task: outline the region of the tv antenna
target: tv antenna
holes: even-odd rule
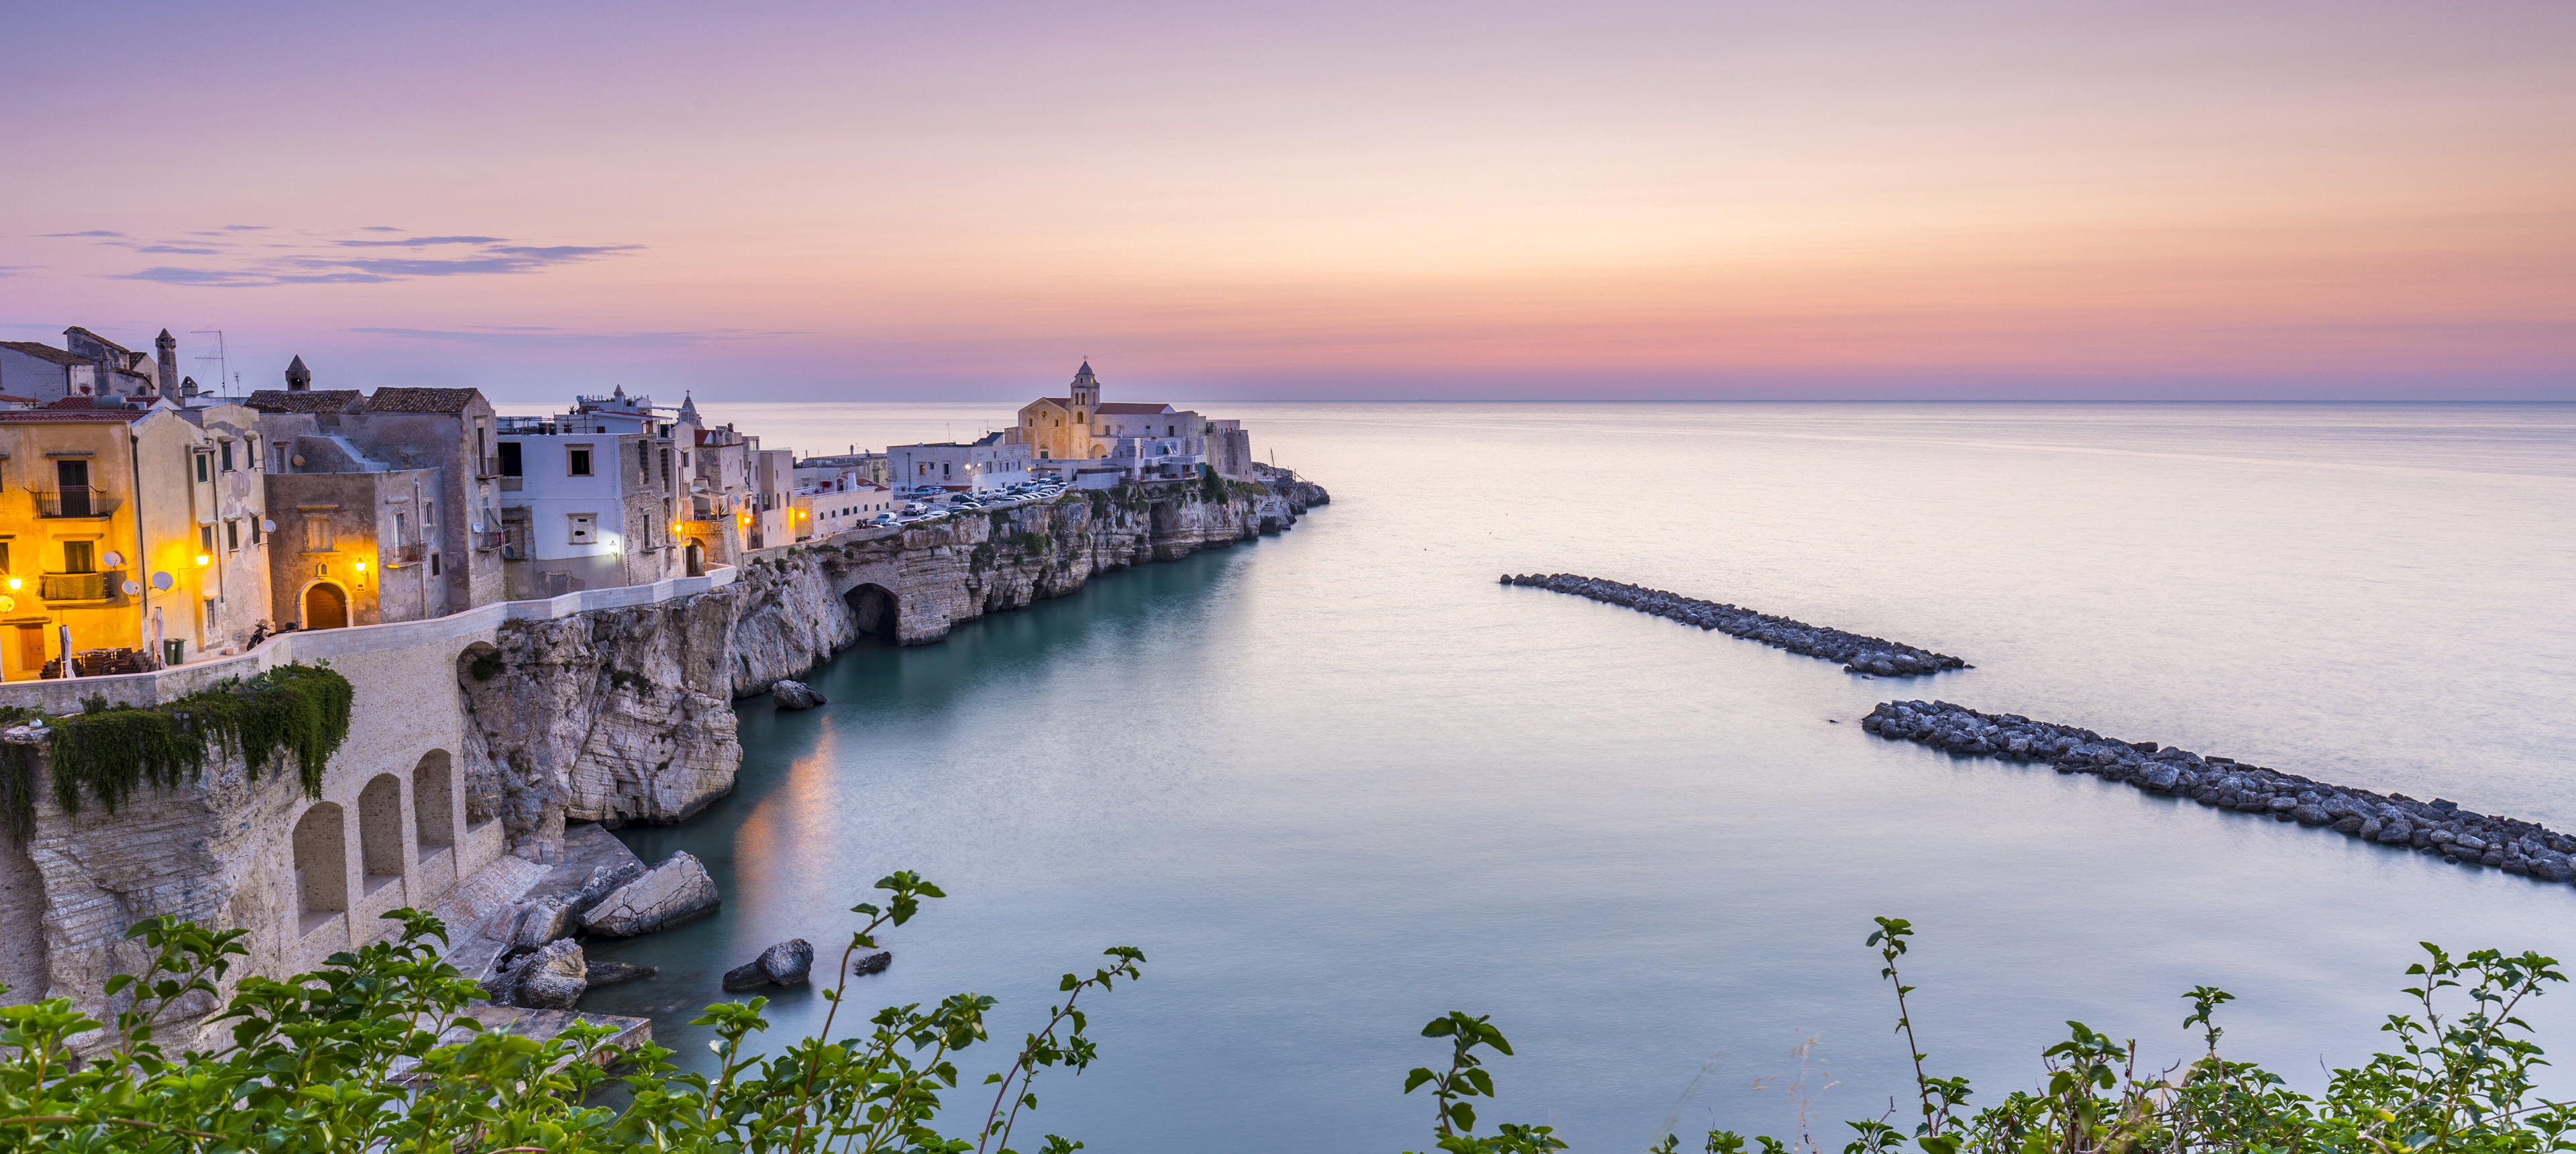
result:
[[[231,376],[229,366],[224,334],[222,330],[192,330],[190,335],[205,335],[209,334],[218,336],[218,353],[212,357],[202,356],[195,358],[200,361],[211,359],[218,361],[217,389],[219,393],[226,378]],[[234,378],[236,385],[234,392],[238,392],[237,378]]]

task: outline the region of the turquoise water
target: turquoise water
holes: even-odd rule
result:
[[[876,876],[919,869],[952,894],[892,938],[894,968],[853,984],[865,1008],[973,989],[1004,1000],[997,1036],[1017,1038],[1069,971],[1116,943],[1146,950],[1147,978],[1094,1004],[1102,1064],[1040,1088],[1034,1126],[1114,1151],[1422,1149],[1429,1104],[1399,1093],[1405,1070],[1441,1056],[1417,1028],[1452,1007],[1493,1015],[1515,1043],[1491,1117],[1556,1123],[1583,1150],[1642,1149],[1665,1120],[1786,1134],[1797,1125],[1792,1048],[1812,1040],[1803,1092],[1825,1142],[1905,1088],[1889,993],[1861,940],[1879,913],[1915,920],[1916,1019],[1936,1071],[1973,1075],[1985,1102],[2035,1081],[2036,1052],[2078,1018],[2174,1061],[2194,1052],[2179,992],[2205,982],[2235,991],[2226,1046],[2310,1086],[2370,1048],[2417,940],[2576,954],[2576,893],[2026,767],[1959,759],[1866,736],[1855,720],[1886,697],[1939,697],[2576,828],[2567,752],[2576,678],[2576,408],[2495,406],[1278,404],[1221,406],[1335,497],[1288,535],[1099,579],[1083,594],[963,626],[938,646],[848,650],[811,679],[833,704],[801,715],[745,701],[740,788],[687,826],[621,832],[650,861],[683,847],[708,860],[727,899],[719,917],[593,955],[662,965],[660,978],[591,995],[585,1008],[653,1014],[663,1042],[700,1061],[706,1034],[684,1026],[726,968],[791,935],[834,948]],[[1633,581],[1961,654],[1977,669],[1894,683],[1585,600],[1493,584],[1497,573],[1560,569]],[[735,407],[714,417],[813,452],[976,428],[983,409]],[[2542,1000],[2533,1021],[2576,1050],[2576,990]],[[823,1002],[799,991],[771,1003],[781,1037],[819,1025]],[[1008,1055],[968,1051],[970,1079]]]

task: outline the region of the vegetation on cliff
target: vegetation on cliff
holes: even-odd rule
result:
[[[1080,998],[1141,976],[1142,953],[1118,946],[1090,976],[1063,975],[1051,1014],[982,1086],[961,1091],[957,1054],[986,1041],[991,997],[968,993],[878,1012],[844,1038],[833,1035],[855,953],[875,948],[878,930],[904,924],[941,890],[915,875],[901,872],[878,881],[886,902],[852,907],[866,919],[843,954],[823,1031],[763,1060],[746,1057],[746,1040],[766,1028],[764,999],[714,1004],[697,1023],[715,1027],[716,1075],[677,1074],[666,1049],[648,1046],[623,1055],[601,1049],[614,1030],[583,1023],[543,1042],[485,1028],[463,1010],[481,991],[436,956],[445,929],[430,915],[401,909],[399,939],[332,956],[323,970],[283,980],[244,977],[219,1018],[233,1023],[229,1047],[170,1055],[153,1037],[171,1016],[209,1007],[245,935],[159,917],[130,930],[155,957],[143,972],[110,979],[113,1024],[88,1019],[63,998],[0,1008],[0,1151],[563,1152],[649,1149],[694,1152],[811,1151],[952,1154],[1007,1151],[1017,1120],[1037,1104],[1031,1085],[1043,1070],[1082,1071],[1097,1057]],[[963,1136],[942,1135],[939,1114],[952,1096],[965,1112],[987,1110]],[[84,1062],[74,1057],[74,1038],[104,1026],[109,1046]],[[1047,1135],[1034,1154],[1067,1154],[1080,1145]],[[612,1086],[625,1092],[622,1111],[592,1104]]]
[[[63,810],[77,813],[86,795],[112,812],[145,783],[169,787],[199,774],[215,752],[239,755],[254,780],[282,750],[291,755],[306,795],[319,798],[324,767],[348,735],[354,690],[347,678],[323,665],[289,663],[247,679],[231,678],[178,700],[147,707],[109,705],[103,696],[87,698],[83,714],[43,718],[52,794]],[[36,761],[31,744],[0,744],[0,812],[12,837],[22,841],[32,832]]]

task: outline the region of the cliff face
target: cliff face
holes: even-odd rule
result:
[[[502,818],[514,853],[549,861],[567,820],[671,822],[687,817],[730,790],[741,754],[729,700],[764,693],[776,680],[800,676],[864,635],[886,635],[906,646],[939,641],[957,622],[1079,591],[1095,574],[1181,557],[1286,527],[1327,495],[1284,474],[1267,486],[1182,484],[1070,494],[1054,502],[971,514],[873,539],[822,542],[766,551],[745,561],[733,585],[682,601],[504,626],[490,651],[471,653],[458,675],[469,708],[465,757],[470,819]]]

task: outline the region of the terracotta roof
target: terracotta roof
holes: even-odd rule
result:
[[[123,397],[76,395],[58,399],[45,406],[51,410],[72,410],[85,411],[95,409],[121,410],[130,407]]]
[[[145,408],[61,409],[50,407],[36,410],[0,410],[0,423],[103,423],[116,422],[131,423],[149,415],[153,410]]]
[[[368,400],[364,411],[371,413],[386,412],[448,414],[464,412],[474,400],[481,399],[477,388],[409,388],[387,387],[377,389]]]
[[[1105,414],[1163,414],[1177,411],[1167,403],[1103,403],[1096,406],[1096,411]]]
[[[361,396],[360,390],[286,390],[265,389],[255,391],[241,403],[253,409],[268,413],[340,413]]]
[[[10,341],[0,341],[0,348],[6,348],[64,365],[90,364],[92,359],[36,342]]]

